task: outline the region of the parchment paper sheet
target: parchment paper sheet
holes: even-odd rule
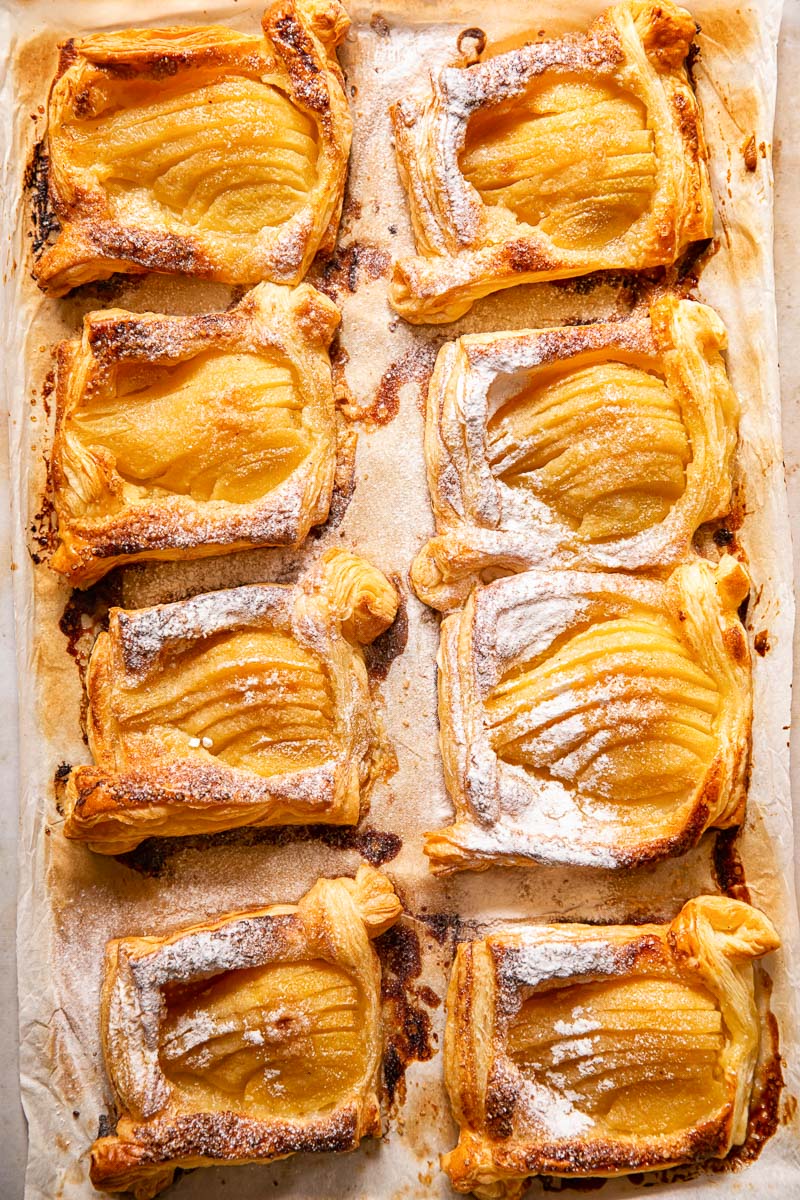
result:
[[[43,299],[29,278],[29,219],[19,200],[23,170],[45,125],[41,114],[59,40],[68,34],[127,25],[222,21],[255,31],[261,8],[234,1],[201,8],[192,0],[92,0],[74,5],[6,0],[0,11],[0,41],[10,52],[2,86],[4,376],[11,415],[12,494],[16,505],[15,576],[21,721],[20,974],[21,1072],[31,1142],[26,1200],[77,1200],[96,1195],[87,1180],[87,1149],[110,1102],[99,1052],[97,1009],[103,944],[110,936],[167,930],[235,907],[296,899],[318,875],[354,870],[358,855],[311,841],[185,849],[170,856],[156,878],[95,855],[61,838],[51,779],[59,762],[87,759],[79,728],[80,681],[58,625],[69,592],[29,557],[30,531],[39,508],[50,429],[42,393],[53,341],[76,333],[84,312],[112,304],[137,310],[204,311],[228,305],[230,288],[151,277],[113,291],[96,286],[62,302]],[[709,1173],[684,1182],[659,1183],[656,1195],[800,1196],[800,1147],[790,1097],[800,1092],[800,1058],[793,1002],[800,974],[788,776],[788,740],[793,612],[789,532],[782,472],[772,260],[770,144],[774,102],[778,0],[741,5],[703,0],[691,6],[703,28],[696,76],[712,158],[720,249],[703,270],[698,296],[716,306],[729,328],[729,371],[744,407],[739,460],[748,513],[740,536],[755,580],[747,626],[768,632],[769,654],[755,657],[754,761],[748,816],[739,847],[753,901],[773,916],[784,938],[784,950],[767,963],[786,1065],[784,1121],[755,1164],[740,1173]],[[554,324],[628,310],[633,296],[619,283],[581,297],[570,284],[519,288],[488,298],[459,323],[439,329],[410,329],[388,309],[381,257],[410,251],[410,228],[394,165],[386,108],[389,101],[423,84],[425,71],[453,58],[458,30],[479,24],[493,40],[529,30],[582,27],[603,5],[595,2],[477,5],[418,1],[381,8],[382,23],[368,6],[350,6],[355,26],[342,52],[355,123],[349,203],[340,238],[344,275],[358,290],[341,292],[347,381],[357,400],[369,404],[393,364],[400,414],[383,428],[360,430],[354,494],[341,524],[299,552],[254,552],[197,564],[161,564],[127,569],[122,583],[126,605],[152,603],[231,583],[290,576],[330,544],[346,544],[401,577],[432,526],[422,459],[421,382],[430,347],[461,332]],[[439,620],[407,595],[408,643],[380,688],[399,771],[373,794],[370,825],[400,835],[403,850],[385,866],[403,898],[422,953],[421,983],[443,996],[452,943],[433,938],[426,916],[459,914],[469,931],[494,920],[669,918],[691,894],[716,889],[712,868],[713,834],[686,857],[623,876],[563,869],[498,871],[434,882],[421,855],[421,833],[449,819],[436,746],[434,662]],[[345,1158],[301,1156],[273,1166],[198,1171],[184,1178],[174,1192],[183,1199],[217,1196],[359,1197],[369,1200],[451,1196],[436,1160],[455,1138],[441,1082],[442,1006],[424,1006],[438,1040],[431,1060],[412,1065],[388,1116],[386,1137]],[[752,134],[765,151],[752,174],[745,169],[742,149]],[[603,1197],[635,1195],[637,1184],[606,1183]]]

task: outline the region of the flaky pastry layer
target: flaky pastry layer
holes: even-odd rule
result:
[[[586,33],[526,45],[468,66],[446,68],[433,78],[427,98],[398,100],[393,109],[398,165],[408,197],[418,256],[395,262],[391,301],[400,315],[417,324],[456,321],[483,295],[521,283],[570,277],[612,267],[637,270],[673,263],[692,242],[712,236],[712,201],[699,111],[684,65],[697,29],[691,15],[673,3],[624,0],[601,15]]]
[[[133,849],[146,837],[207,834],[240,827],[307,823],[356,824],[375,778],[391,761],[360,648],[390,626],[399,602],[394,588],[374,566],[344,550],[331,550],[295,585],[252,584],[140,610],[111,609],[108,632],[98,635],[87,673],[88,737],[94,763],[73,768],[64,787],[65,836],[86,842],[99,853],[118,854]]]
[[[332,250],[341,210],[352,128],[336,51],[350,24],[340,0],[278,0],[264,13],[262,38],[218,26],[130,30],[92,35],[65,43],[49,99],[47,145],[50,199],[61,231],[35,265],[40,287],[58,297],[77,285],[119,272],[175,272],[229,283],[252,284],[266,280],[293,285],[301,280],[318,250]]]
[[[701,896],[689,901],[670,924],[633,926],[543,925],[502,932],[458,947],[448,995],[445,1058],[447,1086],[460,1135],[457,1147],[442,1158],[455,1189],[490,1200],[519,1196],[529,1175],[612,1176],[723,1157],[745,1138],[759,1039],[752,960],[778,948],[780,940],[767,917],[749,905],[722,897]]]
[[[710,307],[667,294],[652,303],[648,316],[595,325],[464,336],[442,348],[429,386],[424,453],[437,532],[417,557],[411,572],[415,590],[424,602],[446,611],[459,606],[476,584],[498,574],[536,567],[663,571],[690,557],[693,537],[701,523],[725,515],[730,506],[732,461],[737,439],[738,407],[721,355],[726,345],[725,329]]]
[[[234,913],[163,936],[121,938],[107,943],[101,1014],[104,1059],[119,1111],[115,1135],[98,1138],[92,1147],[90,1176],[95,1187],[108,1192],[131,1191],[138,1200],[147,1200],[170,1183],[176,1168],[269,1161],[303,1151],[347,1151],[355,1148],[363,1136],[380,1134],[381,1120],[377,1090],[382,1051],[379,961],[369,941],[392,925],[403,910],[386,876],[363,865],[354,878],[320,879],[298,903]]]
[[[738,825],[744,809],[752,714],[750,651],[737,611],[750,585],[739,562],[726,554],[716,566],[702,560],[678,567],[665,583],[621,574],[531,571],[475,589],[461,612],[442,622],[439,658],[440,743],[447,787],[455,807],[454,824],[426,835],[425,851],[436,873],[503,865],[557,863],[618,869],[683,854],[709,829]]]
[[[147,559],[189,559],[257,546],[297,544],[328,515],[336,468],[337,424],[328,348],[339,321],[338,309],[328,298],[305,283],[293,289],[261,283],[228,312],[186,316],[107,310],[86,315],[81,338],[61,343],[57,351],[56,391],[57,415],[51,470],[59,543],[50,565],[79,586],[88,586],[117,565]]]

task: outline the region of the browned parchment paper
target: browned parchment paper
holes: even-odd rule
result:
[[[407,636],[384,646],[386,659],[400,650],[377,688],[398,758],[397,774],[375,790],[366,831],[353,838],[232,836],[211,846],[189,843],[121,862],[103,859],[62,839],[52,782],[58,764],[88,758],[80,731],[81,678],[68,648],[85,653],[93,633],[90,605],[68,607],[67,637],[58,629],[70,593],[30,556],[42,552],[37,537],[49,436],[50,345],[76,332],[84,312],[107,305],[185,313],[228,306],[231,289],[184,280],[151,278],[85,288],[65,301],[44,300],[30,280],[30,218],[20,199],[23,175],[45,123],[42,113],[58,40],[69,34],[128,25],[221,21],[255,30],[261,8],[233,0],[202,7],[194,0],[84,0],[71,6],[45,0],[7,0],[0,10],[0,33],[7,53],[2,88],[4,378],[10,414],[19,679],[21,688],[20,995],[22,1093],[31,1130],[27,1200],[79,1200],[96,1195],[87,1180],[88,1147],[110,1102],[98,1045],[98,994],[103,945],[109,936],[167,930],[238,906],[296,899],[318,875],[353,870],[362,852],[384,861],[409,914],[381,948],[391,995],[387,1002],[389,1085],[385,1138],[347,1157],[300,1157],[270,1166],[197,1171],[181,1180],[174,1194],[185,1200],[229,1194],[245,1199],[275,1193],[301,1200],[324,1196],[387,1200],[452,1196],[437,1159],[455,1137],[441,1081],[442,1003],[453,939],[500,920],[669,918],[691,894],[728,883],[732,858],[712,834],[684,858],[626,875],[543,867],[433,881],[421,852],[421,834],[449,818],[436,745],[434,662],[439,620],[406,592]],[[356,408],[371,413],[372,422],[359,422],[354,490],[341,518],[299,552],[260,551],[193,564],[129,567],[119,579],[119,599],[132,606],[250,580],[290,578],[331,544],[346,544],[404,580],[413,555],[432,529],[422,461],[422,394],[437,346],[460,332],[556,324],[629,311],[639,297],[629,279],[614,278],[585,294],[572,283],[517,288],[479,302],[465,319],[446,328],[411,329],[393,315],[386,302],[389,258],[412,249],[409,224],[395,169],[386,109],[389,101],[424,84],[425,71],[455,58],[458,31],[477,24],[493,39],[583,26],[602,6],[597,0],[464,3],[410,0],[380,9],[351,5],[354,26],[342,52],[355,123],[349,194],[337,258],[317,276],[343,308],[342,369]],[[794,1110],[800,1075],[794,1001],[800,970],[788,777],[788,739],[793,609],[788,525],[782,471],[772,260],[770,149],[780,0],[700,0],[691,6],[703,29],[695,72],[712,159],[720,249],[703,267],[697,294],[720,311],[730,334],[729,371],[743,405],[739,467],[746,518],[738,536],[755,582],[747,626],[767,653],[755,655],[754,763],[747,822],[736,847],[753,901],[771,914],[784,937],[784,949],[767,962],[787,1084],[775,1134],[746,1170],[698,1173],[680,1181],[659,1180],[656,1194],[759,1196],[800,1194],[800,1154]],[[636,1194],[638,1182],[622,1181],[602,1188],[606,1198]]]

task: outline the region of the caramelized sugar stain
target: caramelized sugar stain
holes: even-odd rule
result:
[[[333,491],[327,520],[323,526],[319,527],[321,533],[323,529],[334,530],[341,524],[354,494],[356,486],[355,461],[355,440],[353,440],[351,453],[341,455],[337,460]]]
[[[756,652],[760,657],[764,657],[769,651],[771,647],[770,643],[768,630],[765,629],[758,632],[754,638],[754,648]]]
[[[715,543],[720,549],[727,549],[734,545],[736,541],[734,532],[725,526],[722,526],[713,531],[712,537]]]
[[[743,157],[746,170],[753,173],[757,168],[758,161],[755,134],[752,134],[743,147]]]
[[[33,562],[38,565],[49,560],[57,545],[57,521],[54,504],[50,457],[45,453],[44,459],[45,483],[40,505],[31,522],[28,551]],[[41,403],[45,417],[49,423],[52,411],[51,399],[55,389],[55,373],[52,368],[46,374],[41,387]],[[31,402],[34,409],[38,403],[35,389]]]
[[[694,290],[698,287],[703,270],[718,251],[720,244],[718,239],[710,238],[693,242],[674,265],[666,270],[666,280],[669,287],[677,292],[684,298],[689,298]]]
[[[391,33],[391,29],[386,19],[378,12],[374,12],[370,20],[370,28],[381,38],[388,38]]]
[[[170,860],[179,853],[188,850],[205,850],[218,847],[250,847],[260,845],[284,846],[300,842],[318,841],[331,848],[341,850],[353,850],[373,866],[378,867],[396,858],[402,848],[402,839],[396,834],[379,830],[369,825],[354,828],[312,824],[292,826],[234,829],[211,835],[207,834],[175,838],[148,838],[131,852],[115,857],[118,862],[146,877],[159,878],[168,871]]]
[[[736,843],[740,832],[739,827],[720,831],[716,834],[712,854],[712,864],[715,880],[721,892],[734,899],[748,903],[752,900],[747,886],[743,866]]]
[[[418,341],[397,360],[390,365],[382,376],[370,407],[359,418],[376,426],[388,425],[398,414],[400,406],[400,391],[406,383],[417,384],[418,406],[423,412],[428,387],[440,345],[444,338],[428,342]]]
[[[397,614],[391,626],[372,643],[363,648],[364,657],[370,679],[374,682],[385,680],[392,664],[406,649],[409,625],[407,611],[407,599],[400,575],[392,574],[389,578],[400,598]]]
[[[41,397],[42,403],[46,416],[50,417],[52,410],[51,398],[55,390],[55,372],[53,368],[47,372],[42,384]]]
[[[402,1104],[405,1098],[405,1072],[411,1061],[428,1061],[435,1053],[435,1036],[432,1031],[430,1017],[420,1003],[431,1006],[431,989],[415,983],[422,971],[419,936],[411,927],[405,917],[373,943],[380,959],[382,971],[381,991],[387,1037],[383,1063],[384,1085],[390,1105],[397,1099]]]
[[[388,273],[391,263],[391,255],[373,244],[356,240],[345,246],[339,246],[330,257],[323,261],[318,257],[315,261],[307,278],[308,282],[337,302],[342,294],[354,294],[363,283],[375,281]]]
[[[486,48],[487,38],[485,31],[478,27],[470,27],[460,32],[456,41],[457,51],[464,65],[469,66],[477,63]]]
[[[336,405],[347,415],[349,411],[357,409],[357,401],[348,383],[344,366],[349,362],[350,357],[341,340],[340,334],[337,332],[334,337],[329,348],[329,356],[334,396]]]

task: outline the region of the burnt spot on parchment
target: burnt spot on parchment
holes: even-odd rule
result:
[[[416,914],[418,920],[424,924],[439,946],[449,946],[453,953],[458,942],[470,940],[480,936],[479,926],[477,922],[466,920],[456,912],[446,912]]]
[[[319,539],[326,533],[338,528],[343,520],[356,489],[357,480],[355,467],[356,463],[357,435],[354,431],[347,429],[343,418],[339,418],[340,427],[337,433],[337,453],[333,487],[327,519],[309,532],[312,538]]]
[[[405,651],[408,637],[407,597],[400,578],[397,574],[391,574],[389,578],[399,597],[397,613],[391,626],[370,644],[363,647],[364,658],[370,679],[374,682],[385,681],[392,663]]]
[[[102,580],[86,590],[73,589],[59,621],[59,628],[67,642],[66,651],[74,660],[78,669],[82,686],[81,712],[80,717],[85,740],[86,716],[88,704],[85,687],[86,675],[90,654],[98,634],[107,630],[110,607],[122,605],[122,587],[121,576],[118,571],[112,571]]]
[[[48,482],[46,490],[41,498],[39,507],[33,517],[29,530],[30,536],[28,550],[34,564],[39,565],[49,560],[55,550],[58,538],[57,531],[57,521],[48,470]]]
[[[49,449],[43,453],[44,467],[44,487],[38,509],[33,516],[29,528],[28,551],[33,562],[37,565],[49,561],[56,548],[58,541],[58,526],[54,500],[54,487],[52,473],[52,464]],[[52,398],[56,387],[55,372],[52,368],[46,374],[42,383],[40,397],[34,388],[31,404],[34,409],[40,404],[48,423],[52,412]]]
[[[380,959],[382,972],[381,993],[384,1012],[384,1023],[387,1033],[383,1065],[385,1091],[390,1105],[397,1099],[401,1104],[405,1098],[405,1072],[412,1061],[428,1061],[435,1053],[434,1035],[427,1009],[430,1005],[429,987],[416,984],[422,971],[419,937],[406,917],[375,941],[374,945]]]
[[[203,850],[221,847],[285,846],[298,843],[317,841],[326,846],[340,850],[353,850],[373,866],[379,867],[397,857],[402,848],[402,839],[396,834],[367,825],[355,828],[311,824],[294,826],[234,829],[214,834],[195,835],[178,838],[148,838],[134,850],[116,857],[118,862],[144,876],[158,878],[166,872],[172,859],[185,850]]]
[[[72,768],[69,763],[62,761],[57,768],[54,774],[53,781],[56,808],[61,816],[64,812],[64,794],[67,782],[71,773]]]
[[[98,1119],[98,1130],[97,1137],[98,1139],[115,1135],[118,1119],[117,1115],[101,1113]]]
[[[29,200],[31,217],[31,229],[28,235],[32,243],[33,257],[38,257],[44,249],[60,231],[61,227],[52,205],[49,186],[50,161],[45,142],[41,139],[33,148],[23,179],[23,184]]]

